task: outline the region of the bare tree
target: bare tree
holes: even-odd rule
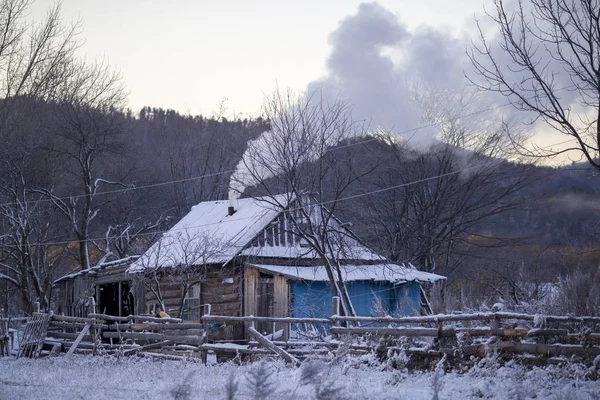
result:
[[[364,230],[360,235],[376,245],[393,262],[410,262],[427,271],[448,274],[464,260],[460,253],[468,253],[465,246],[472,245],[477,237],[486,235],[485,222],[498,215],[523,206],[524,198],[518,194],[536,179],[531,166],[505,161],[510,143],[500,130],[500,124],[491,124],[489,114],[474,120],[460,116],[477,115],[471,111],[473,104],[481,104],[473,93],[424,93],[420,94],[424,112],[424,119],[438,128],[437,138],[428,149],[410,148],[409,143],[396,140],[394,136],[385,137],[380,135],[374,145],[379,162],[376,172],[363,181],[364,188],[376,192],[363,199],[363,206],[356,209],[355,214]]]
[[[77,185],[73,187],[68,185],[57,192],[54,188],[39,188],[38,192],[44,194],[68,220],[78,245],[78,260],[82,269],[90,268],[89,250],[90,225],[102,207],[111,201],[105,197],[100,202],[101,188],[115,186],[126,187],[117,180],[111,180],[104,176],[100,163],[101,156],[105,159],[112,154],[122,152],[123,118],[122,110],[125,99],[125,93],[120,74],[114,71],[104,60],[90,65],[82,61],[72,64],[73,73],[60,87],[60,97],[56,109],[58,116],[55,122],[55,143],[51,151],[63,160],[63,173],[76,178]]]
[[[297,96],[293,93],[278,90],[265,100],[262,116],[271,122],[271,129],[254,141],[250,142],[236,172],[232,177],[230,198],[238,196],[248,187],[254,186],[254,190],[265,198],[270,205],[288,210],[286,216],[292,224],[291,233],[306,244],[320,259],[325,267],[334,296],[339,296],[343,301],[343,310],[348,314],[355,314],[343,279],[340,261],[353,258],[352,245],[358,244],[352,233],[333,216],[341,206],[341,200],[350,186],[367,172],[357,167],[357,156],[360,145],[347,147],[351,151],[339,152],[334,148],[359,140],[364,131],[363,126],[352,119],[350,107],[347,103],[340,100],[329,102],[321,97],[318,91]],[[285,199],[280,198],[279,193],[286,193]]]
[[[190,203],[195,204],[204,201],[226,197],[227,180],[229,176],[228,170],[232,169],[238,159],[240,141],[244,140],[238,128],[243,122],[239,121],[228,122],[223,116],[218,117],[221,122],[217,124],[213,122],[218,119],[209,119],[206,126],[193,122],[193,118],[188,116],[183,122],[189,122],[184,126],[171,126],[172,132],[168,133],[170,137],[177,137],[176,141],[171,139],[165,146],[168,160],[170,179],[176,182],[170,191],[174,203],[177,216],[182,217],[186,214]]]
[[[480,39],[478,44],[473,44],[468,54],[476,72],[471,79],[479,88],[504,95],[516,109],[532,113],[532,123],[541,120],[559,132],[571,138],[574,144],[561,151],[538,147],[532,150],[518,144],[519,149],[525,154],[536,157],[551,157],[570,151],[577,151],[593,167],[600,170],[600,23],[600,3],[595,0],[519,0],[515,10],[511,11],[513,4],[503,0],[494,0],[494,10],[486,15],[497,27],[499,35],[497,40],[484,34],[484,27],[479,26]]]
[[[70,72],[69,67],[73,60],[75,51],[79,45],[78,37],[79,21],[69,27],[63,24],[61,18],[61,6],[59,2],[49,9],[45,16],[37,23],[30,24],[26,21],[32,0],[1,0],[0,5],[0,71],[0,96],[3,100],[3,106],[0,112],[0,135],[5,135],[4,129],[13,122],[15,101],[20,97],[28,97],[40,99],[51,99],[55,97],[57,89]]]
[[[219,240],[201,233],[192,234],[189,230],[185,229],[164,236],[152,245],[136,263],[132,272],[137,273],[136,278],[146,289],[150,291],[163,310],[167,311],[163,289],[164,285],[171,283],[181,283],[182,287],[180,294],[177,317],[181,317],[185,311],[184,306],[186,296],[189,290],[195,285],[203,282],[207,272],[207,266],[213,264],[213,259],[222,255],[228,245]]]
[[[160,232],[160,228],[170,219],[162,215],[156,220],[151,222],[147,221],[142,221],[138,218],[136,219],[126,218],[126,222],[119,224],[109,225],[106,232],[106,238],[104,242],[104,251],[115,255],[119,258],[124,258],[135,254],[132,253],[137,250],[137,246],[140,242],[145,243],[152,242],[152,236],[155,236],[157,231]],[[100,244],[94,243],[99,250],[102,246]]]
[[[79,45],[78,36],[79,22],[69,26],[62,23],[60,2],[51,7],[43,18],[33,24],[27,21],[32,2],[28,0],[1,0],[0,8],[0,138],[4,144],[0,150],[2,165],[0,187],[0,197],[5,203],[0,208],[0,217],[2,224],[2,244],[0,272],[0,279],[13,285],[19,290],[25,309],[31,311],[33,301],[39,301],[43,307],[49,306],[53,273],[57,266],[56,259],[57,253],[44,243],[49,233],[56,234],[52,213],[47,204],[31,191],[32,182],[42,182],[48,171],[32,171],[31,165],[40,161],[36,156],[36,148],[45,141],[44,134],[48,121],[38,113],[34,119],[30,116],[39,111],[36,104],[41,100],[52,101],[56,99],[59,86],[69,77],[75,51]],[[50,169],[51,161],[42,161]]]
[[[571,274],[561,278],[558,282],[557,289],[558,293],[552,305],[555,312],[579,315],[600,315],[600,268],[594,271],[585,272],[580,270],[574,270]]]
[[[3,248],[0,264],[0,280],[4,280],[12,285],[19,291],[24,308],[27,313],[31,312],[35,301],[39,302],[41,307],[45,309],[50,306],[53,277],[61,254],[46,244],[49,234],[55,232],[52,228],[52,213],[47,202],[36,197],[28,188],[24,177],[16,168],[11,171],[12,175],[0,185],[0,190],[3,194],[2,198],[10,201],[0,205],[0,215],[5,225],[4,233],[0,237],[0,242]]]

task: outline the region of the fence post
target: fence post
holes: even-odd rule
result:
[[[96,313],[96,303],[95,298],[94,296],[90,296],[90,304],[92,309],[92,313]],[[86,316],[87,318],[87,315]]]
[[[38,302],[34,302],[34,312],[39,313],[40,313],[40,303]]]
[[[203,318],[200,319],[202,319],[203,329],[203,337],[202,344],[204,344],[208,343],[209,335],[209,321]],[[201,307],[203,307],[203,317],[206,316],[210,316],[211,312],[211,305],[209,304],[205,304]],[[208,350],[204,349],[201,351],[202,362],[205,366],[207,364],[207,360]]]
[[[500,318],[495,312],[494,315],[494,319],[490,322],[492,322],[492,335],[496,335],[495,336],[500,334],[501,324]]]
[[[442,351],[443,346],[442,339],[443,325],[443,321],[437,319],[436,323],[438,331],[437,337],[434,340],[434,346],[436,346],[438,350]]]
[[[209,334],[209,321],[205,319],[203,319],[203,324],[204,338],[203,342],[208,344]],[[203,307],[203,316],[210,316],[211,314],[211,305],[209,304],[204,304]]]
[[[332,316],[340,316],[340,297],[336,296],[332,296]],[[332,321],[332,325],[339,326],[340,326],[340,321],[338,320],[334,320],[336,321]]]

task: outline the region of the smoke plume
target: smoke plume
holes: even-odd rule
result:
[[[341,21],[338,27],[330,36],[329,41],[333,49],[327,61],[327,75],[309,84],[309,89],[321,88],[326,96],[340,96],[351,101],[355,118],[369,121],[372,129],[381,128],[394,132],[399,132],[419,126],[421,122],[421,107],[415,99],[414,91],[417,86],[433,87],[445,90],[458,88],[464,85],[463,68],[466,60],[463,43],[442,31],[424,27],[412,32],[392,13],[376,3],[364,3],[359,6],[356,14]],[[427,146],[436,132],[425,129],[412,136],[411,143],[416,146]]]
[[[415,95],[417,87],[451,92],[465,86],[463,69],[468,62],[464,49],[464,43],[442,31],[427,27],[422,27],[412,32],[392,13],[376,3],[362,3],[355,14],[343,19],[329,37],[332,50],[327,60],[327,75],[308,84],[307,93],[320,93],[326,101],[333,102],[338,98],[347,99],[351,107],[354,119],[365,121],[372,130],[381,129],[399,134],[423,124],[423,110]],[[261,178],[265,179],[277,173],[275,169],[256,167],[255,157],[263,158],[275,138],[273,132],[266,132],[257,139],[251,142],[231,179],[230,188],[230,198],[235,199],[249,186],[256,184],[256,171],[260,170]],[[405,136],[412,146],[425,148],[431,144],[437,133],[433,128],[422,128]],[[267,164],[261,158],[261,164]]]

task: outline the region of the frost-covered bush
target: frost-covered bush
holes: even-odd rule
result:
[[[191,382],[194,371],[189,372],[182,381],[177,383],[174,388],[170,392],[174,400],[188,400],[192,398],[193,389],[192,388]]]
[[[315,399],[320,400],[330,400],[338,398],[341,388],[336,385],[332,375],[332,365],[319,360],[308,360],[302,365],[300,383],[304,385],[312,385],[314,388]]]
[[[579,364],[552,365],[545,367],[526,367],[510,361],[500,366],[482,363],[462,373],[446,370],[439,364],[436,372],[417,371],[405,372],[362,364],[357,368],[350,368],[343,374],[344,364],[334,364],[320,360],[305,360],[300,368],[288,368],[280,361],[261,364],[237,365],[227,363],[206,366],[188,362],[156,360],[141,358],[94,357],[74,355],[68,359],[64,357],[37,359],[38,360],[0,358],[0,399],[69,399],[74,398],[119,400],[136,398],[152,400],[173,399],[234,399],[239,400],[260,399],[333,399],[356,400],[379,399],[393,400],[404,399],[432,399],[436,393],[439,399],[462,399],[481,398],[493,400],[516,399],[594,399],[600,388],[600,382],[588,379],[590,368]]]
[[[262,400],[267,399],[274,393],[277,388],[276,382],[272,377],[274,370],[269,368],[265,362],[260,362],[250,369],[245,376],[246,382],[245,388],[247,397],[256,400]]]
[[[442,387],[442,378],[444,374],[444,370],[447,359],[447,355],[444,355],[441,360],[437,363],[431,378],[431,387],[433,394],[433,400],[438,400]]]
[[[553,312],[560,314],[568,314],[579,315],[596,316],[600,315],[600,268],[591,273],[578,270],[567,276],[560,279],[557,286],[558,295],[556,297]]]
[[[238,381],[233,371],[230,374],[228,379],[225,385],[225,400],[234,400],[238,391]]]

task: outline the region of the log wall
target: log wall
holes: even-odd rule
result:
[[[242,269],[236,265],[221,266],[210,266],[196,274],[171,274],[163,276],[159,280],[161,292],[167,313],[172,316],[179,317],[179,312],[181,308],[186,286],[195,282],[200,282],[200,288],[201,304],[211,304],[213,313],[229,316],[241,316],[242,304]],[[159,302],[154,292],[146,286],[144,295],[146,308],[145,312],[149,314],[155,304]]]

